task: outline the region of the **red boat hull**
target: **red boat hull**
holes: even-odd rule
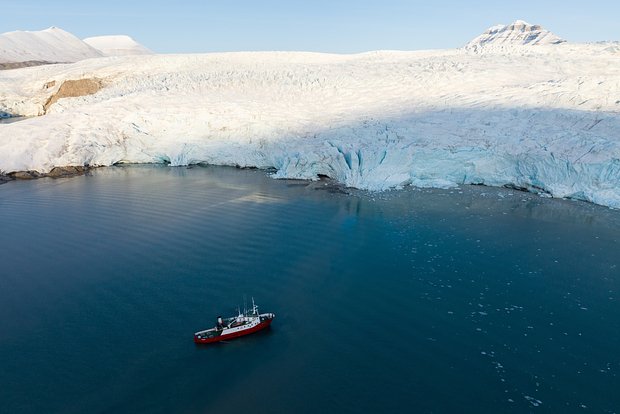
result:
[[[194,342],[198,344],[204,344],[213,343],[225,340],[233,339],[242,336],[248,335],[259,331],[268,327],[271,323],[273,319],[268,319],[249,329],[235,332],[210,338],[198,338],[194,335]]]

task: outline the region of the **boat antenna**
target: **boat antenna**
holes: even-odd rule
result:
[[[252,299],[252,305],[253,305],[252,309],[252,313],[254,314],[258,313],[257,310],[257,306],[255,304],[253,296]]]

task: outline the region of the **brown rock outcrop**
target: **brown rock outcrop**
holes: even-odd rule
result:
[[[0,175],[0,180],[6,181],[13,180],[26,180],[47,177],[55,178],[68,177],[80,175],[87,173],[91,167],[87,166],[63,166],[61,167],[54,167],[49,173],[42,173],[33,170],[21,171],[16,171],[8,173],[9,174]]]
[[[0,70],[6,70],[22,68],[27,67],[36,66],[54,63],[55,62],[39,61],[24,61],[22,62],[4,62],[0,63]]]
[[[85,78],[87,79],[69,80],[65,80],[61,85],[57,92],[50,96],[50,97],[44,105],[45,112],[59,99],[69,97],[79,97],[93,94],[99,91],[102,87],[102,83],[100,79],[96,78]]]
[[[88,169],[88,167],[82,166],[67,166],[63,167],[54,167],[50,172],[46,174],[46,176],[55,178],[60,177],[79,175],[84,174]]]
[[[43,177],[40,173],[36,171],[29,170],[27,171],[20,171],[9,173],[8,176],[13,178],[14,179],[33,179]]]

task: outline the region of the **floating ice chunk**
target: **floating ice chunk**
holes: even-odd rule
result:
[[[542,405],[542,401],[539,400],[533,397],[526,395],[524,395],[524,398],[532,405],[536,407]]]

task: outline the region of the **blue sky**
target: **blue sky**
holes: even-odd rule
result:
[[[541,25],[569,41],[620,40],[620,1],[543,1],[522,0],[518,1],[453,1],[441,0],[417,1],[395,0],[370,1],[362,0],[305,0],[220,0],[174,1],[148,0],[0,0],[0,32],[19,30],[38,30],[57,25],[81,38],[109,34],[127,34],[156,52],[165,53],[254,50],[301,50],[346,53],[384,49],[412,50],[459,47],[492,25],[500,23],[506,24],[518,19]]]

